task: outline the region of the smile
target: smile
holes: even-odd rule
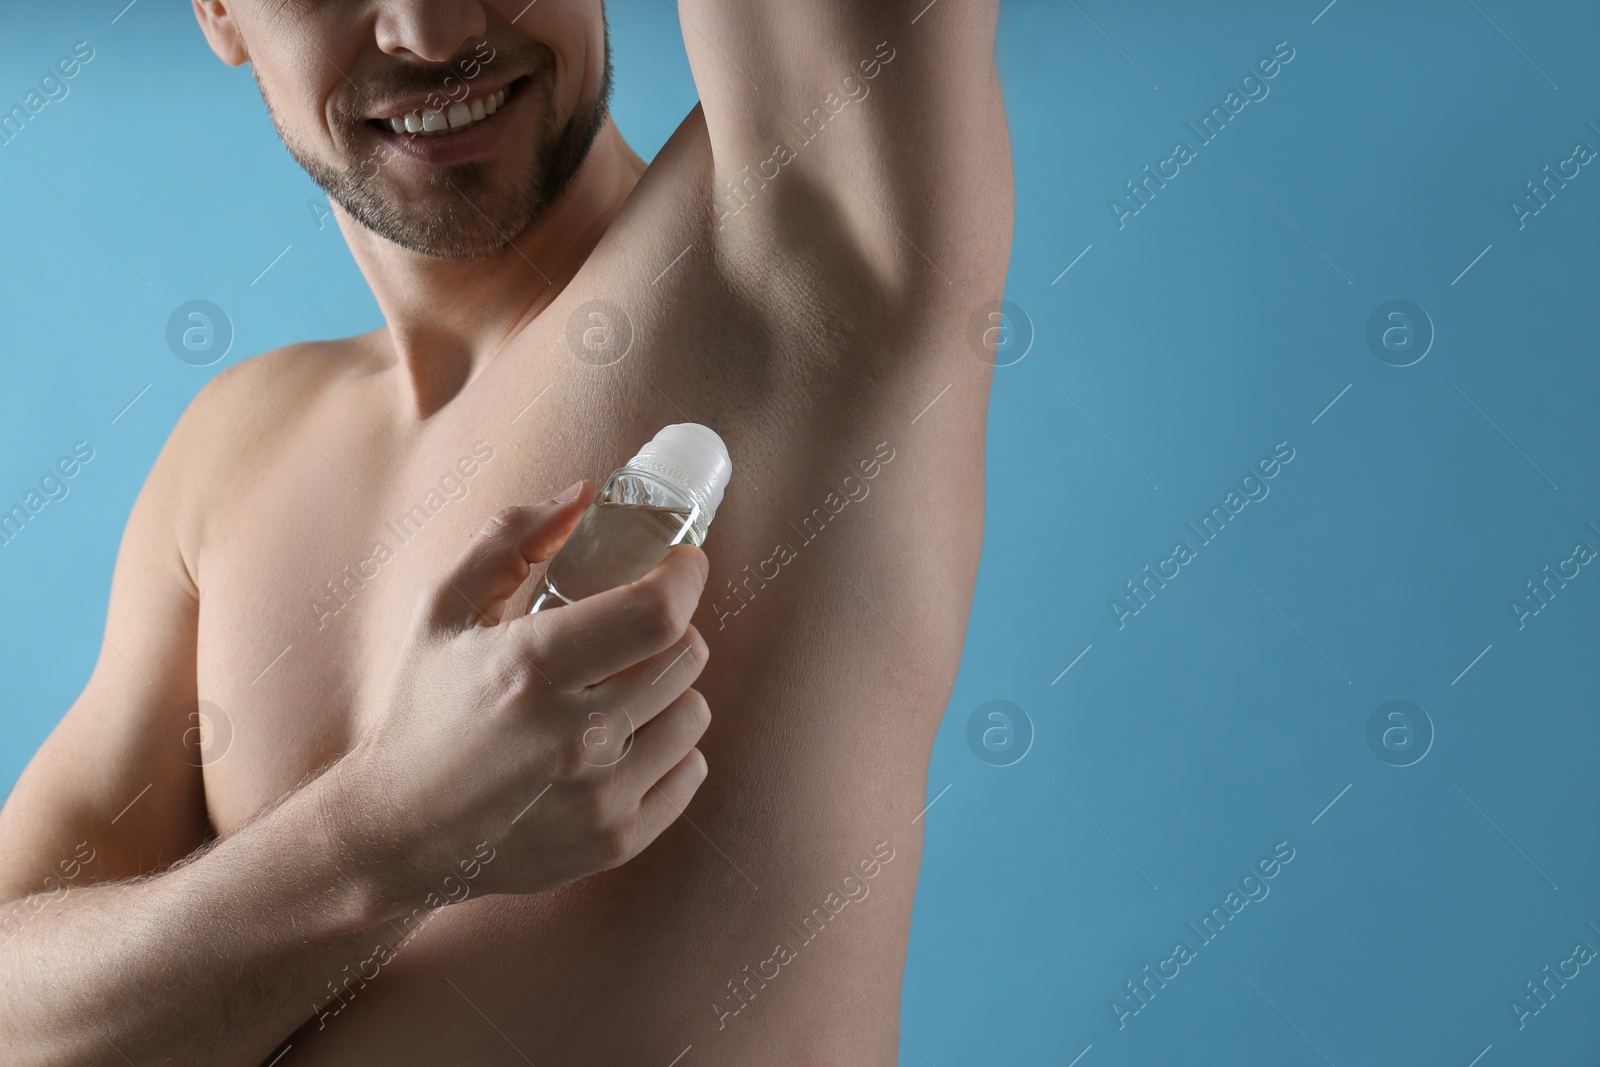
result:
[[[394,132],[427,135],[441,134],[468,127],[494,114],[505,101],[510,87],[505,85],[488,96],[453,103],[443,110],[418,109],[385,120]]]
[[[495,90],[453,102],[438,108],[418,107],[400,112],[403,103],[394,105],[393,113],[369,118],[366,124],[389,148],[406,157],[428,166],[452,165],[485,158],[495,149],[515,115],[525,87],[533,75],[524,75]],[[379,166],[396,157],[386,154]]]

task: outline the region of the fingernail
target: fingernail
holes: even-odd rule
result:
[[[562,503],[569,502],[577,498],[584,483],[582,479],[580,479],[554,498],[555,501]]]
[[[709,557],[701,550],[696,553],[696,557],[699,563],[703,580],[709,577]]]

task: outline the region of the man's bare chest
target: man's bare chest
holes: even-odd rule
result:
[[[376,713],[418,596],[497,510],[544,501],[580,477],[599,482],[665,422],[715,417],[687,396],[683,415],[668,396],[670,363],[658,338],[636,332],[625,363],[601,367],[574,357],[560,325],[535,323],[422,429],[403,435],[385,422],[395,383],[382,374],[337,387],[335,396],[294,413],[284,403],[284,427],[252,448],[248,463],[208,517],[199,567],[198,689],[227,734],[226,748],[207,758],[206,790],[213,821],[223,830],[295,786],[307,772],[344,752]]]
[[[241,453],[238,472],[207,517],[199,562],[198,691],[228,732],[225,749],[204,768],[212,823],[223,832],[298,785],[308,773],[343,754],[377,714],[418,595],[501,507],[544,501],[580,477],[600,482],[664,424],[693,420],[716,428],[734,456],[734,477],[711,534],[712,582],[697,619],[704,631],[733,612],[737,631],[716,636],[707,686],[724,677],[749,685],[751,663],[787,647],[804,660],[806,648],[789,629],[796,620],[820,635],[829,621],[786,614],[808,583],[832,589],[837,560],[850,559],[869,572],[880,560],[904,567],[912,545],[938,546],[933,573],[965,570],[968,539],[929,531],[919,499],[977,475],[914,447],[912,435],[940,432],[917,412],[941,397],[944,431],[980,429],[986,391],[931,370],[875,381],[872,345],[854,352],[848,322],[830,321],[813,342],[777,327],[713,273],[712,257],[663,212],[608,249],[605,243],[555,301],[449,402],[420,425],[395,419],[395,373],[350,376],[303,405],[278,395],[264,416],[265,435]],[[900,639],[874,620],[851,654]],[[789,591],[750,606],[769,580]],[[888,461],[895,476],[869,483],[870,476]],[[688,241],[658,267],[649,257]],[[785,700],[802,699],[792,679]],[[531,582],[511,605],[524,607]]]

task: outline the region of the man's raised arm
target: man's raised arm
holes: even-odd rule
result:
[[[739,0],[679,0],[680,21],[710,140],[716,177],[713,210],[725,256],[770,275],[772,241],[814,252],[785,263],[786,271],[825,275],[854,260],[878,292],[890,300],[911,297],[923,310],[942,303],[967,312],[1003,279],[1012,231],[1012,169],[1002,101],[993,55],[999,0],[811,0],[759,6]]]

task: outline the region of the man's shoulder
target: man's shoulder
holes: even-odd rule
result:
[[[283,440],[296,436],[305,413],[327,397],[338,384],[373,370],[371,334],[347,338],[301,342],[273,349],[235,363],[218,373],[196,393],[170,434],[152,477],[163,467],[187,487],[186,497],[203,499],[220,488],[248,479]]]
[[[377,369],[371,333],[346,338],[293,343],[252,356],[222,370],[197,392],[173,432],[173,441],[181,447],[193,439],[210,452],[227,445],[230,441],[254,447],[262,443],[261,433],[277,436],[273,426],[291,432],[295,413],[315,405],[337,385]]]
[[[344,338],[293,343],[252,356],[222,370],[197,393],[185,413],[184,420],[228,424],[241,417],[248,418],[258,407],[278,408],[280,413],[315,402],[321,394],[339,382],[376,369],[371,333]]]

